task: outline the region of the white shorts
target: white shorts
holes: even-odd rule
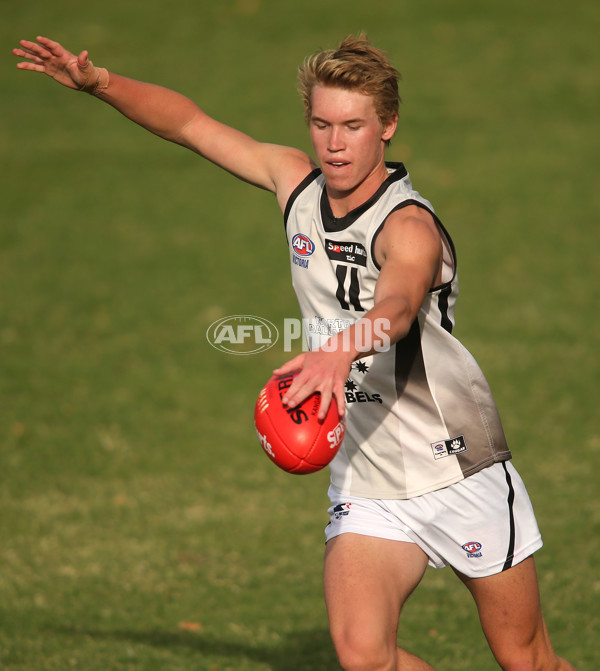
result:
[[[325,530],[327,541],[342,533],[352,533],[399,541],[416,543],[429,557],[429,565],[438,568],[450,566],[468,577],[482,577],[501,572],[524,560],[542,546],[542,540],[529,497],[522,479],[510,462],[501,462],[493,465],[446,488],[410,499],[376,500],[343,495],[332,485],[329,490],[331,505],[329,509],[330,521]]]

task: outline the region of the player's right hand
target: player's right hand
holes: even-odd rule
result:
[[[86,86],[96,82],[95,72],[96,68],[89,59],[87,51],[83,51],[77,56],[67,50],[57,42],[44,37],[38,36],[35,42],[24,40],[20,41],[21,48],[13,48],[13,54],[26,60],[18,63],[16,67],[20,69],[43,73],[51,77],[67,88],[85,90]]]
[[[314,392],[319,392],[321,396],[318,418],[324,421],[331,402],[336,402],[339,417],[345,416],[345,384],[348,378],[352,361],[351,355],[345,351],[326,352],[320,348],[307,352],[303,352],[273,371],[274,375],[281,375],[300,369],[300,373],[296,377],[293,383],[283,396],[283,403],[291,408],[297,407]]]

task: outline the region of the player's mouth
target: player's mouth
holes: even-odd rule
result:
[[[351,164],[349,162],[339,161],[327,161],[327,164],[334,169],[341,169]]]

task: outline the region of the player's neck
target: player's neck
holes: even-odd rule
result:
[[[381,186],[388,176],[388,170],[383,162],[382,164],[355,187],[347,191],[340,191],[326,183],[326,191],[332,213],[335,218],[342,218],[355,209],[359,207],[373,196]]]

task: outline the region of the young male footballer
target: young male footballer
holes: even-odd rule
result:
[[[554,654],[543,618],[533,555],[542,543],[528,494],[513,465],[492,394],[475,360],[452,334],[457,286],[456,259],[453,242],[429,202],[413,189],[404,164],[385,162],[385,150],[397,129],[399,75],[384,55],[363,37],[347,37],[337,49],[321,51],[305,60],[299,71],[299,84],[316,160],[298,149],[260,142],[206,115],[194,102],[172,90],[130,79],[94,66],[85,50],[76,56],[46,37],[21,42],[14,54],[23,59],[18,68],[47,74],[65,87],[90,93],[155,134],[193,150],[241,179],[274,193],[284,216],[294,285],[307,331],[309,349],[274,372],[302,371],[283,400],[292,408],[316,390],[321,393],[323,415],[332,401],[346,414],[346,438],[331,466],[330,521],[326,529],[324,588],[332,638],[342,667],[348,671],[420,670],[433,668],[424,661],[397,646],[397,629],[403,604],[422,579],[427,566],[450,566],[474,596],[484,634],[501,669],[560,671],[574,668]],[[358,343],[374,324],[385,324],[386,351],[374,345],[368,353]],[[300,263],[295,243],[299,237],[309,246]]]

